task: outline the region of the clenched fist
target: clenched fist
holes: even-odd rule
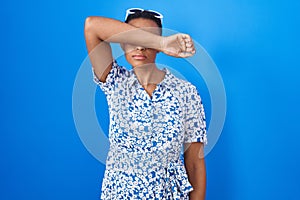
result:
[[[170,36],[164,37],[162,38],[161,43],[161,51],[166,54],[171,56],[178,57],[183,57],[181,58],[189,57],[195,54],[195,50],[194,46],[193,41],[189,35],[188,34],[184,34],[180,33],[179,34],[175,34]]]

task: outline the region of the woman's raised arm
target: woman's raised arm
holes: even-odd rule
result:
[[[90,16],[92,17],[87,17],[85,21],[84,32],[87,47],[91,63],[100,81],[105,82],[106,77],[110,70],[112,65],[112,52],[109,44],[110,42],[117,43],[127,43],[146,47],[156,49],[163,52],[168,55],[176,57],[187,57],[193,55],[195,52],[192,39],[186,34],[176,34],[171,36],[165,37],[152,33],[147,30],[135,27],[131,25],[114,19],[96,16]],[[153,26],[150,30],[154,30]]]

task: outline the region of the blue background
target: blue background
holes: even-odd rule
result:
[[[77,71],[87,54],[83,33],[83,25],[86,17],[92,15],[102,15],[123,20],[125,9],[132,7],[139,7],[157,10],[164,14],[164,23],[166,28],[188,33],[206,49],[217,65],[223,78],[227,95],[227,116],[223,132],[213,151],[206,157],[207,165],[207,200],[286,199],[300,199],[299,188],[300,171],[298,142],[299,136],[299,68],[299,35],[300,19],[297,13],[300,9],[299,2],[290,0],[283,1],[233,0],[203,1],[195,0],[177,1],[171,0],[133,1],[129,0],[111,1],[57,1],[22,1],[2,1],[0,6],[1,26],[1,66],[0,70],[1,118],[1,135],[0,200],[33,199],[99,199],[104,166],[87,151],[79,139],[72,116],[72,90]],[[204,100],[208,100],[208,96],[204,96]]]

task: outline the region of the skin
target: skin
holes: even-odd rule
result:
[[[140,83],[144,86],[149,95],[151,95],[156,86],[156,83],[163,79],[165,74],[155,66],[155,62],[156,56],[158,52],[162,52],[170,56],[183,58],[191,56],[195,53],[193,42],[190,36],[186,34],[177,34],[166,37],[160,36],[158,30],[146,31],[145,27],[157,27],[156,23],[150,20],[141,18],[132,20],[127,24],[114,19],[98,17],[88,17],[85,21],[84,32],[87,48],[93,69],[96,75],[100,81],[105,82],[107,76],[112,67],[112,51],[109,43],[112,42],[120,43],[124,51],[127,60],[135,70]],[[194,189],[190,194],[190,200],[204,200],[206,187],[206,171],[202,143],[186,143],[184,146],[185,165],[189,180]]]
[[[108,74],[111,69],[113,57],[110,43],[124,43],[141,46],[158,50],[168,55],[176,57],[184,58],[192,56],[195,52],[193,42],[190,36],[182,33],[176,34],[170,36],[164,37],[158,35],[119,21],[114,19],[97,16],[91,16],[86,18],[84,26],[84,35],[86,40],[86,44],[90,60],[94,71],[100,81],[105,82]]]
[[[132,66],[133,68],[147,64],[151,64],[155,63],[156,56],[159,51],[155,49],[151,48],[146,48],[142,46],[133,45],[129,44],[126,44],[122,45],[125,52],[125,56],[127,60]],[[138,19],[134,19],[130,21],[129,20],[129,24],[135,27],[143,28],[144,27],[152,27],[156,28],[157,26],[155,22],[151,20],[147,19],[139,18]],[[159,35],[159,30],[157,29],[150,29],[154,34]]]
[[[122,47],[124,51],[127,62],[131,64],[131,65],[135,70],[135,72],[142,86],[143,86],[150,97],[152,96],[152,94],[156,87],[156,83],[161,81],[165,77],[165,72],[157,68],[155,64],[156,57],[159,52],[158,50],[151,48],[146,48],[140,45],[122,44]],[[145,30],[157,35],[161,35],[157,25],[154,21],[147,19],[139,18],[129,21],[129,24],[135,27],[142,28],[149,27],[153,27],[150,29]]]
[[[185,166],[189,179],[190,182],[194,189],[194,190],[190,192],[190,199],[193,200],[203,200],[205,199],[206,189],[206,171],[204,155],[204,147],[203,143],[198,142],[194,142],[192,143],[188,143],[184,144],[184,152]]]

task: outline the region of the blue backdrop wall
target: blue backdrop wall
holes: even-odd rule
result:
[[[300,199],[299,188],[300,171],[298,141],[300,132],[298,119],[300,97],[299,92],[299,36],[300,18],[297,13],[300,8],[299,1],[288,0],[284,1],[233,0],[205,1],[194,0],[178,1],[165,0],[161,1],[151,0],[135,1],[131,0],[113,1],[57,1],[21,1],[14,0],[0,2],[1,30],[1,66],[0,70],[1,118],[1,132],[0,199],[4,200],[27,199],[70,199],[74,200],[89,199],[98,199],[105,166],[93,157],[82,144],[75,127],[72,112],[72,96],[73,86],[77,71],[87,55],[83,33],[83,25],[86,17],[92,15],[101,15],[123,20],[126,8],[139,7],[156,10],[164,14],[164,23],[166,28],[188,33],[206,49],[218,67],[224,82],[227,98],[227,114],[224,129],[216,145],[206,158],[208,179],[207,192],[207,199],[239,200],[258,199]],[[209,101],[209,96],[204,94],[204,100]],[[97,98],[101,97],[101,92],[97,91]]]

